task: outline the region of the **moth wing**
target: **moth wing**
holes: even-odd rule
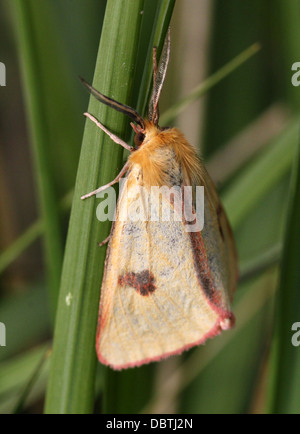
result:
[[[205,217],[205,222],[202,234],[208,256],[209,265],[215,280],[217,286],[221,281],[224,289],[224,297],[229,297],[229,301],[232,301],[236,288],[238,277],[237,253],[231,227],[213,182],[210,176],[203,165],[201,168],[202,178],[205,190],[205,203],[204,207]]]
[[[97,339],[97,352],[100,361],[116,369],[121,369],[136,366],[179,353],[186,349],[204,342],[208,338],[214,336],[227,327],[232,318],[227,301],[219,290],[214,288],[206,255],[204,241],[200,232],[188,233],[182,218],[177,219],[177,211],[167,198],[163,198],[157,208],[146,189],[141,189],[138,180],[140,175],[133,170],[128,176],[125,187],[120,194],[116,220],[108,248],[105,271],[102,284]],[[153,215],[161,211],[160,207],[165,206],[170,212],[169,222],[159,218],[155,221],[147,221],[135,220],[140,212],[148,212],[151,204]],[[196,263],[200,258],[200,265]]]

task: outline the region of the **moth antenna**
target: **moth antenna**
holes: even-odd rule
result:
[[[152,110],[151,117],[149,113],[149,119],[153,121],[155,125],[158,125],[159,117],[159,110],[158,103],[155,104],[154,98],[155,94],[155,88],[156,90],[158,86],[157,79],[158,72],[157,51],[157,47],[153,47],[153,92],[152,94],[150,106]]]
[[[118,102],[106,96],[98,91],[83,79],[84,78],[79,77],[81,81],[83,84],[87,89],[96,99],[110,107],[111,107],[120,112],[126,115],[139,125],[144,129],[144,121],[142,117],[132,108],[124,104]]]
[[[171,44],[170,29],[169,27],[162,53],[159,69],[157,66],[157,50],[154,46],[153,53],[153,89],[151,98],[149,106],[149,119],[156,125],[158,125],[159,119],[159,112],[158,105],[162,89],[165,79],[170,57]]]

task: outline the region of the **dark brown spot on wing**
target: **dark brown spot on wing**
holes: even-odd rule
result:
[[[139,294],[143,296],[147,296],[156,290],[155,281],[153,274],[148,271],[150,270],[144,270],[138,273],[132,272],[126,273],[118,278],[118,282],[120,286],[130,286],[134,288]]]
[[[216,211],[217,215],[219,231],[221,236],[222,240],[225,241],[224,233],[222,227],[221,219],[223,212],[224,212],[222,207],[220,203],[219,203]]]
[[[188,231],[189,237],[190,239],[193,256],[194,265],[199,285],[203,290],[208,299],[215,305],[218,307],[220,307],[222,303],[222,298],[220,294],[216,289],[213,282],[206,252],[205,247],[202,236],[201,231],[196,232]],[[184,224],[188,226],[189,222],[184,219]],[[195,212],[194,207],[193,208],[193,212]],[[196,222],[194,220],[193,224]]]
[[[200,232],[189,232],[190,240],[193,253],[194,264],[198,280],[200,285],[203,289],[206,295],[213,304],[219,307],[223,306],[222,305],[222,298],[219,292],[215,288],[211,276],[208,262],[202,237]]]

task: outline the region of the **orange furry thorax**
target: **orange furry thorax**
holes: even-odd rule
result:
[[[180,181],[179,184],[188,185],[200,185],[202,180],[200,162],[195,149],[186,139],[179,129],[175,128],[170,128],[162,130],[149,121],[145,121],[145,137],[143,142],[138,149],[131,154],[129,158],[129,170],[135,165],[140,166],[142,172],[143,182],[144,186],[161,186],[165,185],[170,187],[174,184],[174,180]]]

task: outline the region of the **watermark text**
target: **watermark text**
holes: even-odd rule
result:
[[[194,188],[190,186],[185,186],[181,187],[177,186],[170,187],[166,186],[153,186],[149,188],[139,185],[132,188],[127,187],[126,179],[122,179],[119,184],[120,189],[119,202],[123,205],[117,209],[116,207],[117,201],[115,189],[110,187],[98,193],[96,197],[102,199],[96,210],[97,219],[102,222],[107,220],[112,221],[119,220],[117,221],[146,222],[183,222],[187,232],[198,232],[202,230],[204,226],[204,186],[198,186]]]
[[[296,71],[292,76],[291,81],[293,86],[296,87],[300,86],[300,62],[294,62],[292,66],[292,71]]]
[[[4,63],[0,62],[0,86],[6,86],[6,68]]]
[[[296,332],[292,335],[291,343],[292,342],[293,347],[299,347],[300,345],[300,322],[295,322],[292,326],[292,331]]]
[[[6,328],[4,323],[0,322],[0,346],[3,347],[1,346],[5,347],[6,345]]]

